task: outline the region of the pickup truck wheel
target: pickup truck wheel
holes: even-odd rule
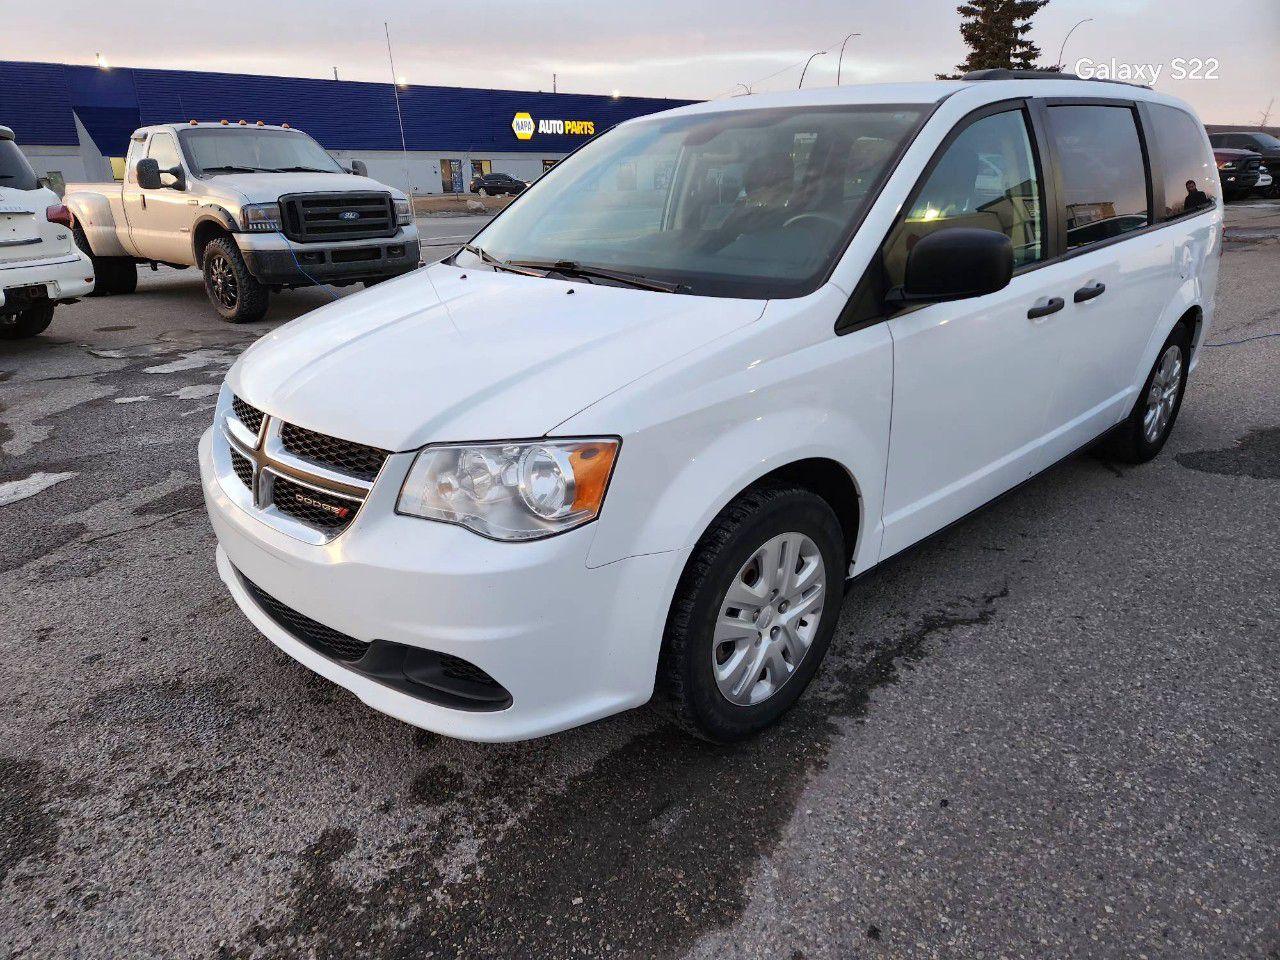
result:
[[[206,293],[218,313],[227,321],[233,323],[246,323],[259,321],[265,315],[269,302],[269,289],[250,274],[240,251],[232,239],[221,237],[210,241],[204,250],[203,271]]]
[[[37,336],[49,327],[54,315],[55,305],[51,300],[28,307],[14,316],[0,316],[0,339],[5,340],[23,339]]]
[[[675,721],[694,735],[717,742],[732,742],[754,735],[775,722],[794,705],[816,673],[835,628],[843,598],[844,540],[839,520],[827,502],[810,491],[787,484],[772,484],[747,492],[724,508],[699,540],[680,579],[666,625],[658,678]]]
[[[94,254],[81,228],[77,226],[73,234],[76,245],[83,252],[90,257],[95,276],[95,286],[89,296],[103,296],[121,294],[130,294],[136,291],[137,281],[137,271],[135,262],[131,258],[98,256]]]

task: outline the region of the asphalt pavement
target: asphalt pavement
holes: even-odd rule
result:
[[[856,584],[848,596],[828,660],[810,692],[779,729],[731,750],[691,741],[645,709],[532,743],[486,746],[450,741],[385,718],[281,654],[240,615],[217,578],[194,452],[225,369],[251,341],[335,295],[324,288],[278,295],[264,323],[234,328],[211,313],[194,271],[144,273],[136,295],[88,300],[60,311],[45,337],[0,345],[0,938],[8,958],[780,958],[1280,958],[1280,362],[1280,265],[1280,206],[1232,209],[1245,231],[1226,244],[1216,326],[1205,349],[1169,445],[1153,464],[1129,468],[1084,453]],[[442,247],[466,239],[475,227],[443,218],[428,225]]]

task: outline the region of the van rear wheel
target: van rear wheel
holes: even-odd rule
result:
[[[732,742],[752,736],[778,721],[797,701],[814,676],[830,642],[840,610],[846,561],[841,526],[829,503],[808,490],[785,484],[768,485],[747,492],[723,509],[697,544],[682,576],[669,614],[660,666],[660,680],[676,722],[693,734],[717,742]]]
[[[1145,463],[1157,456],[1171,433],[1179,412],[1186,385],[1191,340],[1188,326],[1179,322],[1164,343],[1128,417],[1114,431],[1106,443],[1106,451],[1113,459],[1134,464]]]

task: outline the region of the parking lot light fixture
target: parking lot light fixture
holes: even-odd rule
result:
[[[819,56],[826,55],[827,51],[819,51],[812,54],[807,60],[803,69],[797,89],[801,89],[803,85],[804,79],[812,60]]]

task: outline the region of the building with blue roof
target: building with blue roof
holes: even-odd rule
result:
[[[503,172],[529,181],[585,141],[624,120],[683,105],[689,101],[489,89],[390,84],[290,77],[0,61],[0,125],[9,126],[38,173],[59,172],[67,181],[102,180],[121,175],[130,134],[139,126],[188,120],[287,123],[310,134],[342,163],[361,158],[375,178],[422,194],[464,191],[475,172]]]

